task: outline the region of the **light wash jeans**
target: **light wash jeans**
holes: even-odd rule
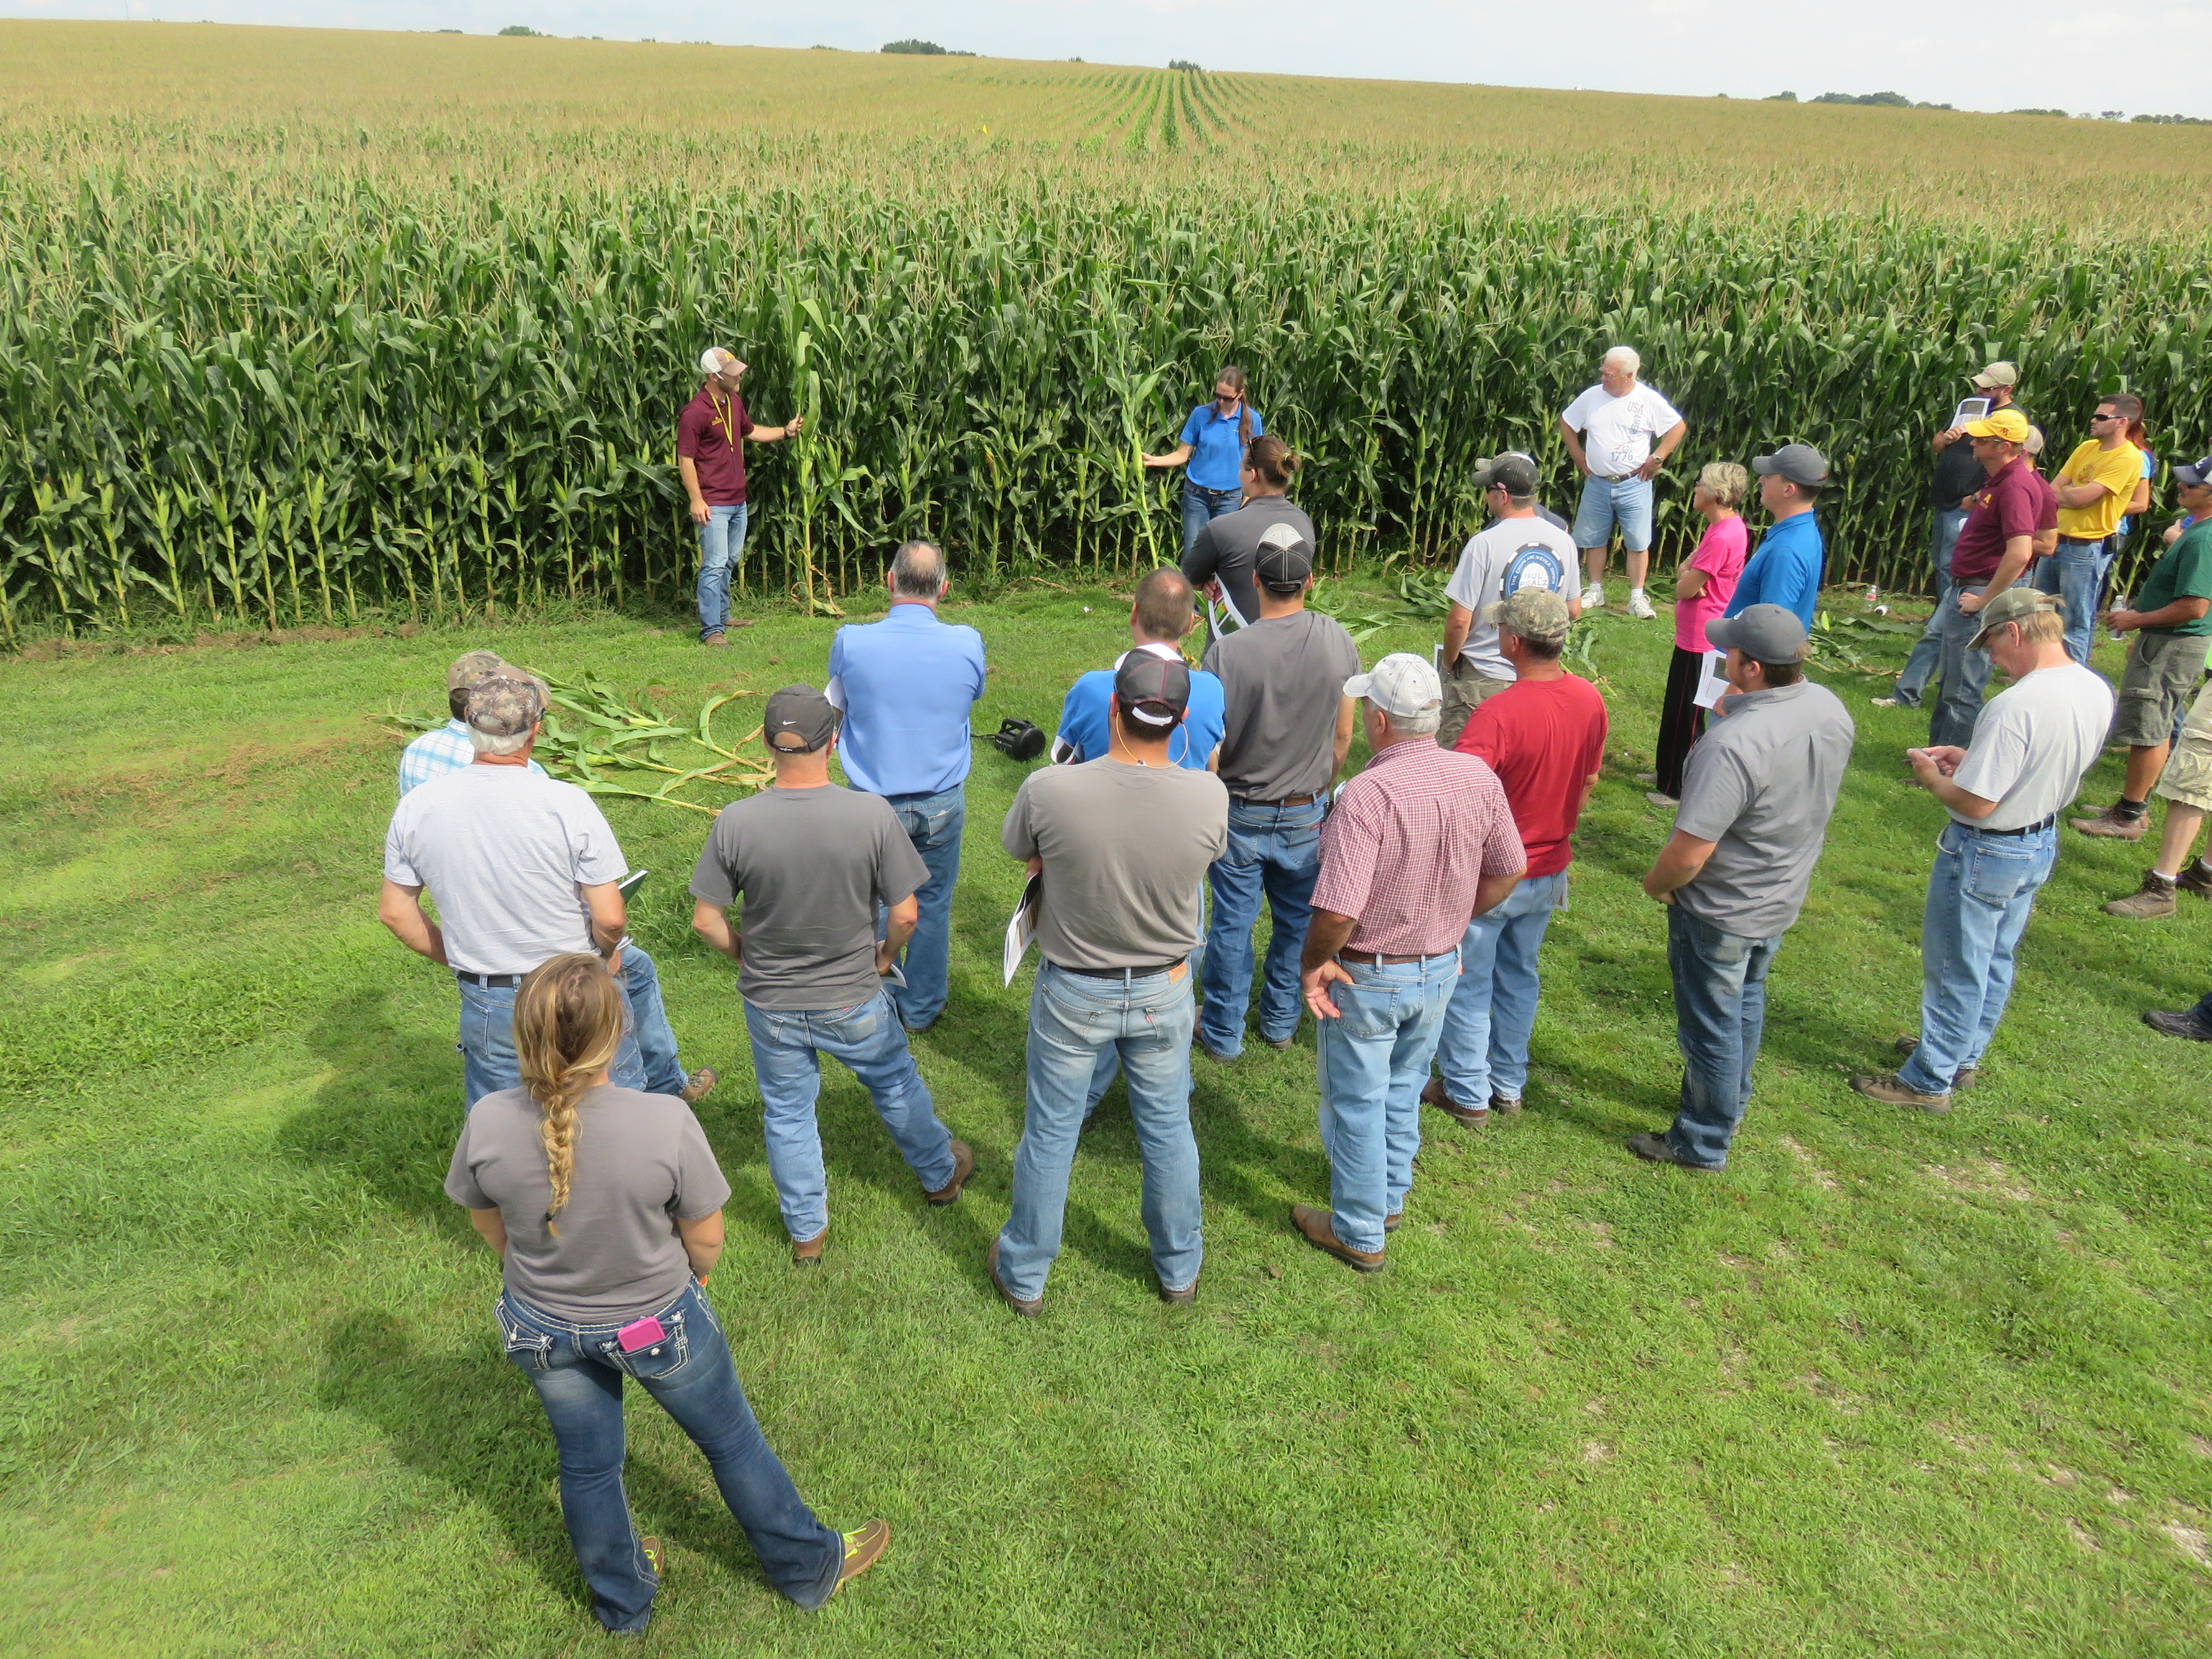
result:
[[[1900,1068],[1899,1078],[1911,1089],[1927,1095],[1948,1094],[1959,1071],[1980,1064],[2004,1011],[2014,979],[2016,950],[2039,890],[2052,875],[2057,854],[2057,825],[2015,836],[1992,834],[1953,822],[1941,834],[1927,890],[1923,927],[1923,987],[1919,1043]]]
[[[465,1109],[471,1108],[485,1094],[524,1086],[512,1032],[513,1007],[520,987],[484,987],[456,978],[461,1002],[458,1047],[464,1059]],[[643,1091],[648,1087],[634,1018],[628,1024],[611,1070],[610,1081],[616,1086]]]
[[[1728,933],[1694,917],[1678,902],[1668,908],[1668,951],[1676,1008],[1678,1042],[1686,1064],[1677,1115],[1665,1139],[1680,1158],[1708,1169],[1724,1168],[1730,1143],[1751,1099],[1753,1066],[1762,1039],[1767,975],[1781,938],[1753,939]]]
[[[1929,746],[1969,746],[1982,706],[1992,663],[1986,651],[1972,649],[1969,643],[1983,625],[1979,613],[1966,613],[1959,604],[1961,590],[1954,586],[1936,614],[1941,619],[1940,695],[1930,716]]]
[[[1611,480],[1594,476],[1585,477],[1571,534],[1578,550],[1608,548],[1614,530],[1619,530],[1624,549],[1632,552],[1648,552],[1652,540],[1654,483],[1632,475],[1625,479]]]
[[[1527,1085],[1529,1044],[1539,1000],[1538,955],[1554,910],[1565,900],[1569,872],[1563,870],[1547,877],[1525,879],[1497,907],[1472,921],[1460,948],[1461,975],[1450,998],[1437,1052],[1437,1067],[1449,1097],[1462,1107],[1486,1108],[1493,1097],[1518,1101]]]
[[[844,1558],[842,1538],[817,1518],[799,1495],[751,1414],[720,1324],[696,1281],[654,1313],[665,1332],[662,1340],[625,1354],[616,1334],[635,1316],[603,1324],[577,1324],[503,1293],[495,1310],[507,1356],[534,1386],[558,1447],[560,1494],[564,1522],[596,1615],[610,1632],[633,1633],[645,1630],[659,1582],[640,1545],[624,1492],[623,1377],[633,1379],[674,1419],[707,1458],[723,1501],[744,1532],[770,1585],[805,1608],[819,1607],[835,1590]]]
[[[2109,540],[2086,540],[2061,537],[2053,556],[2036,561],[2032,583],[2038,592],[2063,597],[2064,617],[2064,642],[2069,654],[2075,663],[2087,666],[2094,638],[2098,597],[2113,554]]]
[[[1047,962],[1040,964],[1031,999],[1026,1062],[1027,1093],[1024,1125],[1013,1164],[1011,1215],[999,1238],[999,1273],[1006,1290],[1024,1301],[1042,1296],[1051,1265],[1060,1252],[1071,1167],[1081,1125],[1117,1063],[1124,1074],[1143,1170],[1141,1212],[1160,1285],[1180,1291],[1197,1280],[1203,1254],[1198,1155],[1189,1119],[1190,1044],[1194,1012],[1188,968],[1140,977],[1099,978],[1070,973]]]
[[[747,1000],[744,1005],[757,1085],[762,1094],[766,1158],[787,1231],[794,1242],[817,1238],[828,1224],[826,1180],[815,1109],[820,1086],[819,1056],[825,1054],[848,1066],[862,1083],[903,1158],[927,1192],[949,1184],[957,1164],[949,1132],[936,1115],[929,1091],[919,1074],[887,990],[869,1001],[841,1010],[811,1012],[763,1009]]]
[[[749,520],[749,503],[710,507],[708,524],[696,527],[701,550],[701,567],[696,586],[696,602],[702,640],[726,628],[732,568],[740,562]]]
[[[1931,541],[1935,607],[1898,680],[1893,695],[1903,708],[1919,708],[1928,681],[1933,677],[1941,659],[1942,617],[1954,586],[1950,574],[1950,562],[1954,545],[1968,514],[1965,507],[1934,510]]]
[[[1415,962],[1395,964],[1340,963],[1353,983],[1333,982],[1328,990],[1340,1015],[1317,1021],[1317,1055],[1320,1087],[1319,1131],[1331,1165],[1331,1222],[1338,1242],[1357,1250],[1376,1252],[1385,1249],[1384,1218],[1403,1208],[1419,1145],[1419,1094],[1425,1084],[1459,969],[1460,952],[1454,951]]]
[[[1239,509],[1243,503],[1241,488],[1233,488],[1224,490],[1211,490],[1186,480],[1182,498],[1182,551],[1188,555],[1203,528],[1212,520]]]
[[[621,964],[626,998],[630,1008],[632,1033],[635,1040],[645,1079],[643,1091],[681,1096],[686,1079],[679,1060],[678,1043],[663,1005],[656,964],[644,950],[633,942],[623,945]]]
[[[913,846],[929,871],[929,879],[917,892],[919,915],[915,931],[904,949],[902,965],[907,985],[890,988],[902,1021],[908,1031],[926,1029],[941,1015],[949,997],[949,953],[951,905],[959,866],[964,819],[964,784],[939,793],[886,796]]]
[[[1264,900],[1271,909],[1273,925],[1265,964],[1260,1019],[1261,1034],[1272,1042],[1286,1042],[1296,1033],[1301,1012],[1300,960],[1319,869],[1319,835],[1325,808],[1320,801],[1291,808],[1260,805],[1232,799],[1230,805],[1227,849],[1208,869],[1213,903],[1203,959],[1204,1003],[1197,1033],[1207,1048],[1230,1057],[1242,1053],[1255,966],[1252,933]]]

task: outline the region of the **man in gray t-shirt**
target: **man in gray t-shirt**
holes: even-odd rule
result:
[[[830,784],[828,769],[838,728],[838,713],[815,688],[795,684],[772,694],[764,710],[763,732],[777,767],[775,786],[720,812],[691,878],[695,930],[740,966],[739,988],[763,1103],[766,1156],[796,1261],[819,1261],[828,1225],[826,1182],[815,1114],[821,1054],[843,1060],[868,1090],[877,1110],[933,1206],[955,1202],[973,1168],[973,1153],[939,1122],[884,981],[920,915],[916,894],[929,872],[884,799]],[[888,915],[886,937],[874,934],[878,906]],[[742,896],[742,923],[733,927],[729,909]]]
[[[1035,1312],[1060,1244],[1070,1168],[1081,1125],[1119,1067],[1124,1073],[1144,1167],[1145,1212],[1161,1295],[1172,1304],[1192,1300],[1201,1256],[1197,1153],[1188,1120],[1190,1038],[1194,1018],[1188,957],[1198,939],[1200,878],[1228,846],[1229,797],[1218,776],[1176,764],[1170,741],[1188,713],[1192,675],[1182,659],[1133,651],[1117,667],[1108,712],[1109,754],[1078,766],[1039,769],[1026,778],[1002,827],[1002,846],[1040,878],[1039,968],[1030,1006],[1024,1129],[1014,1159],[1012,1217],[991,1250],[990,1271],[1003,1296],[1019,1311]]]
[[[1231,798],[1228,849],[1210,872],[1214,904],[1203,965],[1205,1000],[1196,1040],[1211,1058],[1226,1063],[1241,1054],[1255,968],[1250,934],[1265,897],[1273,917],[1259,1016],[1262,1037],[1278,1049],[1289,1047],[1300,1018],[1299,962],[1319,861],[1319,830],[1331,781],[1348,751],[1358,703],[1341,694],[1344,682],[1361,671],[1358,649],[1340,623],[1304,606],[1312,572],[1312,546],[1287,526],[1264,532],[1255,565],[1261,619],[1210,647],[1202,666],[1223,681],[1225,727],[1217,769]]]
[[[1763,1032],[1766,975],[1783,935],[1798,917],[1850,758],[1855,728],[1841,702],[1828,690],[1802,678],[1807,632],[1795,613],[1780,605],[1754,604],[1735,617],[1708,623],[1708,637],[1727,654],[1729,693],[1716,721],[1691,752],[1672,837],[1644,879],[1646,893],[1668,905],[1668,956],[1686,1071],[1677,1115],[1667,1135],[1636,1134],[1628,1146],[1639,1158],[1713,1171],[1722,1168],[1750,1097],[1752,1073]]]

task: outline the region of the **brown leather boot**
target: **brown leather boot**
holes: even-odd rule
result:
[[[1295,1229],[1312,1245],[1330,1254],[1363,1273],[1378,1272],[1384,1267],[1384,1253],[1356,1250],[1337,1240],[1329,1212],[1310,1206],[1293,1205],[1291,1216]]]
[[[827,1234],[826,1225],[823,1231],[810,1240],[793,1240],[791,1246],[793,1261],[795,1265],[815,1264],[821,1261]]]
[[[1422,1103],[1432,1106],[1470,1126],[1480,1126],[1489,1121],[1488,1107],[1468,1107],[1452,1099],[1447,1093],[1441,1077],[1431,1077],[1419,1096]]]
[[[950,1143],[956,1159],[956,1168],[951,1180],[943,1188],[926,1194],[927,1202],[936,1206],[950,1206],[960,1198],[965,1183],[974,1172],[975,1161],[971,1148],[963,1141],[954,1139]]]
[[[2178,911],[2177,881],[2162,876],[2154,870],[2146,873],[2137,892],[2107,902],[2101,907],[2104,913],[2118,918],[2136,920],[2159,919],[2172,916]]]

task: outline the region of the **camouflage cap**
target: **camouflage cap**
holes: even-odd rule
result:
[[[1988,602],[1978,614],[1978,629],[1967,643],[1970,649],[1985,648],[1989,634],[2007,624],[2023,621],[2042,611],[2057,611],[2063,607],[2060,596],[2045,594],[2021,582],[2006,589]]]
[[[464,690],[474,685],[478,681],[507,670],[508,666],[495,651],[475,650],[465,653],[454,660],[447,671],[446,683],[448,692]]]
[[[1570,629],[1570,618],[1566,599],[1547,587],[1532,584],[1520,588],[1503,600],[1485,606],[1480,620],[1522,639],[1546,644],[1563,643]]]
[[[514,738],[529,732],[543,717],[547,702],[540,682],[514,671],[479,680],[470,690],[465,720],[471,727],[490,737]]]

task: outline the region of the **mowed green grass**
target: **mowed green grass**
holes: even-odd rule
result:
[[[834,1525],[887,1516],[895,1542],[872,1576],[814,1616],[772,1595],[688,1442],[635,1393],[629,1495],[672,1555],[647,1654],[2200,1655],[2212,1641],[2212,1338],[2205,1050],[2146,1032],[2139,1010],[2185,1006],[2212,982],[2212,906],[2130,926],[2095,910],[2136,884],[2144,850],[2068,839],[1984,1087],[1942,1121],[1873,1105],[1843,1085],[1915,1022],[1919,903],[1939,816],[1898,761],[1923,720],[1869,708],[1872,682],[1843,679],[1862,741],[1805,917],[1780,954],[1757,1097],[1729,1172],[1712,1180],[1633,1163],[1621,1138],[1665,1122],[1679,1077],[1659,913],[1635,881],[1668,828],[1629,775],[1649,759],[1668,630],[1613,627],[1597,648],[1616,720],[1613,757],[1586,816],[1571,907],[1551,931],[1528,1115],[1474,1133],[1430,1114],[1419,1180],[1383,1274],[1357,1277],[1289,1233],[1288,1204],[1325,1195],[1310,1043],[1195,1072],[1209,1257],[1194,1310],[1158,1304],[1138,1217],[1138,1162],[1118,1091],[1084,1145],[1045,1316],[1015,1320],[983,1276],[1021,1121],[1025,975],[1001,990],[998,943],[1018,870],[995,844],[1020,769],[978,748],[947,1018],[915,1046],[943,1115],[980,1158],[962,1204],[928,1210],[848,1074],[823,1089],[834,1230],[819,1272],[787,1265],[729,967],[690,939],[684,884],[705,819],[620,800],[608,809],[633,864],[653,868],[635,924],[656,951],[687,1063],[723,1071],[701,1114],[736,1192],[714,1296],[769,1439]],[[710,688],[819,678],[833,624],[775,614],[720,653],[638,619],[1,665],[9,1010],[0,1032],[0,1285],[12,1338],[0,1354],[0,1651],[47,1655],[564,1654],[600,1648],[558,1519],[552,1442],[489,1320],[497,1269],[439,1187],[460,1113],[452,988],[373,917],[397,744],[369,716],[436,706],[444,662],[472,645],[695,704]],[[1105,592],[1037,592],[953,612],[984,629],[994,671],[977,722],[1052,718],[1067,678],[1119,648],[1125,604]],[[1427,649],[1426,630],[1400,629],[1364,647]]]

